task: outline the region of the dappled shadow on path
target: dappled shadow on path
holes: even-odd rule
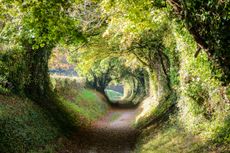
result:
[[[137,109],[133,108],[126,109],[124,108],[111,108],[106,115],[99,120],[94,122],[90,128],[86,129],[82,129],[75,133],[70,142],[66,146],[62,153],[129,153],[133,150],[138,132],[133,126],[137,112]]]

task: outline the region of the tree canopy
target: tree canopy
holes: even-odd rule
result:
[[[176,110],[178,124],[182,124],[184,129],[196,133],[197,129],[206,131],[201,134],[203,139],[211,140],[219,145],[223,143],[229,144],[229,131],[230,56],[230,0],[66,0],[0,0],[0,93],[8,94],[12,92],[21,95],[26,96],[42,105],[49,105],[50,111],[55,107],[54,115],[64,111],[56,106],[55,92],[51,87],[48,63],[54,50],[62,50],[68,56],[67,60],[73,65],[78,73],[86,78],[87,85],[97,90],[105,95],[105,89],[112,82],[124,83],[126,101],[136,103],[140,102],[141,112],[135,122],[142,128],[156,121],[167,118],[169,114]]]

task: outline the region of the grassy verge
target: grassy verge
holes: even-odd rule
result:
[[[64,79],[61,79],[53,78],[52,82],[55,85],[54,88],[60,100],[59,105],[72,115],[70,116],[77,126],[87,126],[93,121],[99,118],[104,115],[107,111],[108,107],[108,105],[104,100],[102,95],[95,91],[94,90],[86,89],[83,87],[85,86],[80,83],[81,80],[77,80],[77,79],[72,80],[68,78]]]
[[[75,127],[83,127],[89,125],[93,121],[97,119],[106,113],[108,105],[103,101],[103,97],[98,93],[92,90],[85,89],[79,84],[75,80],[67,79],[69,80],[62,79],[55,82],[55,87],[53,88],[57,96],[56,101],[52,103],[52,109],[57,110],[52,112],[53,115],[49,114],[51,113],[40,107],[34,102],[27,98],[19,97],[15,95],[10,94],[6,95],[0,95],[0,152],[3,153],[53,153],[62,148],[64,144],[67,139],[64,132],[68,133],[68,131],[63,131],[60,124],[52,117],[56,116],[60,116],[64,119],[66,124],[70,124]]]
[[[145,128],[138,139],[135,152],[138,153],[181,153],[179,152],[188,153],[196,153],[200,152],[215,153],[226,153],[230,152],[230,148],[229,144],[230,140],[230,112],[229,105],[225,103],[220,95],[216,94],[215,96],[215,100],[210,102],[215,102],[220,101],[215,113],[214,111],[211,118],[206,118],[202,111],[197,113],[194,101],[185,96],[181,97],[178,101],[177,108],[173,114],[165,112],[169,107],[170,101],[173,102],[175,98],[169,99],[160,105],[155,105],[161,107],[150,107],[149,115],[142,116],[136,124],[135,123],[136,127],[146,127],[142,125],[148,125],[148,120],[156,118],[161,114],[169,115],[169,120],[166,118],[163,119],[168,121],[161,122],[163,120],[152,120],[156,122],[151,122],[150,127]]]
[[[213,142],[203,140],[199,134],[195,135],[191,134],[190,132],[185,130],[175,119],[176,119],[175,115],[171,120],[166,123],[162,124],[164,125],[158,126],[154,125],[144,130],[139,139],[138,143],[136,147],[135,153],[181,153],[179,152],[187,153],[210,152],[223,153],[227,152],[226,153],[230,151],[229,149],[230,149],[228,145],[216,146],[211,143]]]
[[[199,143],[199,139],[190,134],[185,132],[182,128],[176,124],[169,124],[166,126],[158,127],[154,126],[150,127],[151,128],[145,130],[142,134],[139,142],[137,146],[136,153],[169,153],[190,152],[194,152],[197,148]]]
[[[177,113],[173,115],[171,115],[169,120],[162,123],[154,124],[143,131],[139,137],[136,146],[135,153],[182,153],[180,152],[187,153],[204,153],[202,152],[209,153],[226,153],[230,152],[230,148],[228,144],[229,143],[216,144],[214,140],[209,139],[205,139],[202,135],[208,132],[209,131],[199,131],[195,134],[188,130],[184,128],[184,125],[180,123],[178,119],[178,115]],[[225,136],[227,137],[226,133],[226,129],[229,129],[229,127],[223,127],[225,130]],[[210,123],[209,126],[213,126],[214,123]]]
[[[26,98],[22,98],[15,96],[6,96],[0,95],[0,151],[3,153],[15,153],[30,152],[34,152],[38,150],[41,152],[53,152],[58,147],[54,143],[61,135],[60,130],[58,126],[52,117],[46,112],[38,106],[31,101]]]

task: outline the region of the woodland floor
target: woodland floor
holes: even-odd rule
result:
[[[106,115],[97,121],[94,122],[90,128],[78,131],[65,146],[67,147],[59,153],[131,153],[134,148],[135,142],[136,144],[136,139],[138,132],[132,125],[135,119],[137,113],[137,109],[117,108],[111,108]]]

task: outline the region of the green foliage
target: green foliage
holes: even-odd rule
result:
[[[91,122],[99,118],[107,112],[108,106],[104,101],[103,96],[98,93],[95,91],[83,88],[85,86],[82,82],[82,80],[76,79],[71,80],[71,78],[52,78],[52,82],[56,82],[54,87],[55,92],[56,91],[58,98],[59,96],[59,102],[56,104],[60,107],[66,112],[68,116],[65,116],[70,119],[76,127],[89,125]]]
[[[48,66],[48,60],[53,47],[61,43],[78,45],[85,40],[78,27],[77,27],[79,23],[75,17],[71,15],[71,8],[78,4],[78,1],[71,1],[67,2],[61,1],[45,1],[47,0],[39,1],[15,1],[1,0],[1,9],[0,14],[1,18],[0,47],[5,53],[7,55],[10,50],[2,48],[5,46],[14,46],[14,53],[19,56],[17,62],[12,64],[14,66],[8,65],[2,67],[8,69],[13,73],[10,73],[8,81],[10,81],[18,92],[25,92],[28,97],[37,101],[39,97],[47,96],[49,89]],[[16,59],[16,56],[11,56],[6,63],[9,64]]]
[[[229,117],[230,119],[229,115],[223,122],[224,122],[222,126],[220,126],[215,129],[216,131],[216,133],[214,135],[212,140],[218,145],[219,144],[228,145],[230,142],[230,121]]]
[[[178,29],[176,35],[177,48],[180,54],[179,58],[181,63],[180,66],[180,74],[179,78],[180,82],[180,86],[178,92],[180,92],[180,98],[178,99],[178,103],[179,113],[178,118],[181,123],[179,124],[182,126],[188,131],[194,134],[198,134],[202,138],[204,143],[214,146],[214,142],[220,146],[224,141],[224,136],[228,137],[228,128],[224,125],[228,124],[229,108],[224,97],[227,96],[222,91],[221,82],[217,78],[223,74],[217,68],[214,74],[212,68],[212,63],[208,59],[207,55],[203,53],[200,53],[199,57],[195,58],[193,56],[197,49],[196,45],[192,37],[183,29]],[[219,143],[215,141],[218,137],[219,133],[220,135]],[[222,130],[224,134],[221,136]],[[223,145],[224,149],[227,145]],[[213,143],[209,144],[210,140]]]
[[[225,74],[218,78],[226,84],[229,83],[229,71],[230,73],[229,67],[229,63],[230,55],[228,49],[230,44],[228,40],[230,36],[228,32],[229,30],[230,14],[229,16],[230,6],[230,1],[228,0],[223,1],[213,0],[206,1],[196,0],[188,0],[186,1],[178,0],[174,3],[170,0],[169,1],[172,6],[175,12],[183,19],[187,29],[193,37],[196,42],[201,48],[205,49],[208,56],[210,60],[214,63],[215,67],[214,69],[220,67]]]
[[[136,148],[136,153],[154,153],[165,152],[169,153],[178,152],[191,152],[193,145],[195,146],[194,142],[192,140],[193,138],[185,133],[182,132],[182,130],[174,126],[172,126],[159,131],[155,131],[154,134],[152,132],[148,131],[149,132],[141,137],[144,137],[145,139],[141,140]]]
[[[82,116],[86,116],[86,118],[92,121],[97,119],[104,115],[107,110],[108,106],[106,104],[101,98],[99,94],[93,91],[87,90],[85,89],[80,92],[78,97],[77,98],[75,102],[78,107],[80,108],[84,115]]]
[[[163,117],[167,117],[169,114],[169,113],[173,111],[175,107],[174,107],[177,101],[177,97],[176,93],[173,93],[169,95],[164,95],[162,99],[157,102],[154,102],[154,103],[151,107],[149,112],[145,113],[148,115],[145,115],[137,120],[135,124],[136,127],[141,129],[142,128],[152,124],[156,122],[157,123],[159,119]]]
[[[60,136],[60,132],[57,125],[52,117],[46,112],[36,105],[31,101],[27,99],[14,96],[4,96],[0,95],[0,102],[1,100],[0,107],[0,148],[1,152],[6,153],[14,153],[16,152],[21,153],[25,152],[45,146],[55,140]]]
[[[130,90],[129,100],[145,96],[149,96],[149,101],[147,109],[143,108],[144,115],[139,120],[141,126],[145,126],[162,117],[167,116],[176,102],[179,111],[176,118],[178,122],[173,124],[159,132],[159,139],[149,141],[142,151],[151,152],[150,146],[154,146],[157,152],[178,152],[181,146],[185,152],[200,151],[195,142],[187,145],[192,149],[186,148],[187,144],[181,143],[175,148],[173,144],[179,144],[169,140],[175,137],[179,142],[186,141],[190,138],[188,131],[192,134],[197,134],[202,141],[198,141],[206,144],[225,145],[229,142],[229,78],[230,74],[229,53],[229,9],[230,1],[212,0],[207,1],[195,0],[184,1],[180,0],[144,0],[136,1],[132,0],[72,1],[54,0],[49,1],[45,0],[39,1],[35,0],[23,1],[1,0],[0,7],[0,77],[0,92],[6,93],[11,89],[5,85],[12,82],[13,90],[20,93],[23,89],[27,91],[27,96],[44,102],[49,95],[48,60],[51,52],[54,47],[61,44],[71,51],[72,62],[77,64],[77,68],[83,75],[87,76],[87,82],[92,87],[103,93],[107,85],[112,81],[123,81],[129,84]],[[74,83],[67,81],[52,81],[56,83],[53,88],[59,95],[54,107],[59,107],[65,118],[77,126],[88,124],[105,113],[107,107],[94,91],[82,88]],[[177,137],[176,132],[183,128],[182,134]],[[157,148],[160,142],[167,146]],[[172,11],[177,14],[178,18],[172,15]],[[170,151],[167,144],[174,149]]]
[[[196,101],[201,105],[204,101],[204,100],[208,98],[208,96],[207,89],[206,91],[202,85],[202,82],[200,81],[193,81],[189,83],[187,88],[186,90],[186,94],[190,97],[194,99]]]
[[[125,67],[125,60],[121,58],[115,57],[110,57],[100,60],[102,59],[95,60],[93,65],[91,65],[88,69],[87,66],[86,66],[88,62],[92,62],[92,60],[85,61],[84,59],[85,59],[87,55],[83,54],[76,60],[79,60],[76,68],[77,70],[81,75],[86,77],[86,84],[89,88],[93,88],[105,95],[105,90],[108,85],[113,81],[114,82],[120,82],[123,80],[127,79],[127,78],[131,72],[130,67],[129,69],[126,65]]]
[[[166,153],[164,152],[171,153],[177,153],[182,152],[186,153],[209,152],[215,152],[216,150],[221,151],[226,151],[230,148],[228,147],[226,148],[216,147],[211,144],[206,144],[199,139],[198,135],[194,135],[184,129],[178,122],[175,115],[172,115],[169,121],[163,122],[163,124],[159,124],[159,125],[155,124],[148,128],[143,131],[137,144],[135,152],[138,153]]]
[[[5,86],[7,82],[6,78],[2,76],[0,76],[0,94],[6,94],[10,92],[8,88],[5,87]]]
[[[106,59],[95,61],[95,63],[94,64],[87,73],[83,75],[87,76],[88,81],[99,79],[104,77],[105,79],[104,81],[108,82],[108,83],[113,80],[120,80],[118,79],[122,78],[123,72],[124,61],[121,60],[123,59],[115,58],[104,58]]]
[[[20,50],[22,49],[15,47],[17,48],[6,48],[0,52],[0,75],[4,80],[1,81],[4,82],[5,82],[5,87],[7,83],[8,85],[8,89],[5,90],[10,90],[15,92],[21,94],[25,86],[28,82],[28,78],[27,69],[25,64],[25,60],[23,60],[24,52]]]
[[[24,2],[20,1],[7,1],[3,0],[2,2],[6,12],[2,12],[2,13],[11,17],[11,20],[6,20],[8,19],[3,20],[7,26],[2,30],[5,31],[12,29],[15,29],[13,34],[19,40],[28,42],[33,45],[33,49],[37,49],[50,46],[52,47],[59,41],[66,42],[64,43],[77,42],[78,44],[79,37],[81,37],[79,30],[75,27],[78,23],[76,18],[71,17],[70,12],[68,12],[68,8],[71,8],[78,1],[74,2],[52,1],[28,1]],[[8,35],[4,35],[7,37],[11,37],[8,32]],[[18,31],[17,26],[21,27]]]

